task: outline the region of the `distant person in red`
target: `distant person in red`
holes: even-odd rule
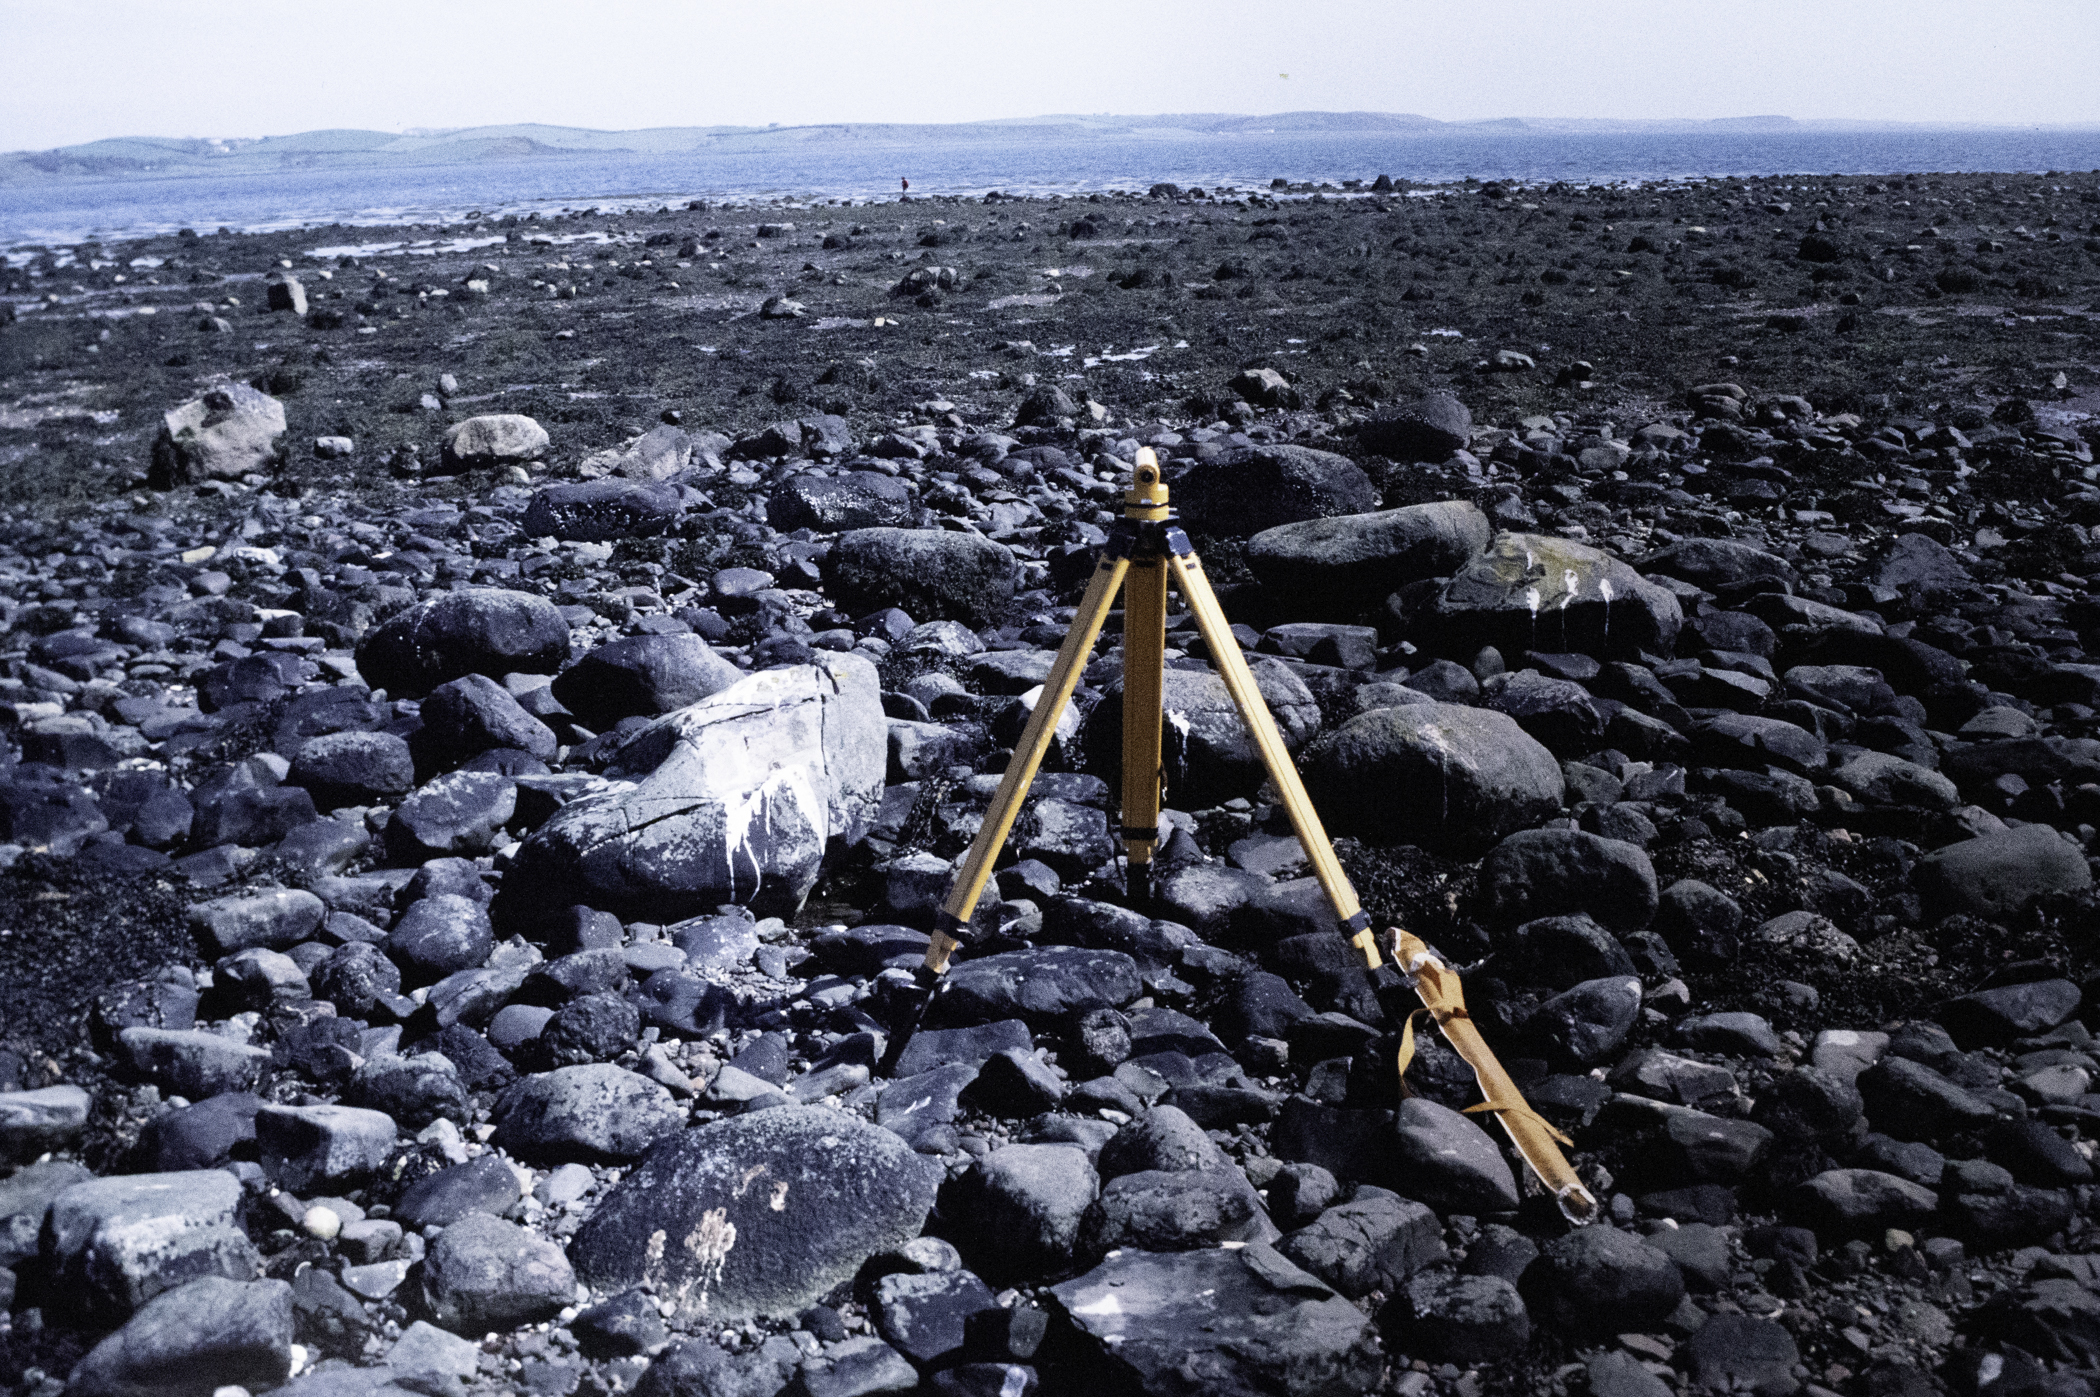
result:
[[[908,192],[909,188],[909,182],[908,178],[902,178],[901,183],[903,192]]]

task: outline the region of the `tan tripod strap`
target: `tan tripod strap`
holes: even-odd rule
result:
[[[1573,1223],[1587,1223],[1596,1217],[1598,1201],[1578,1177],[1558,1148],[1573,1143],[1529,1106],[1468,1015],[1459,977],[1416,937],[1394,929],[1398,968],[1410,975],[1425,1007],[1407,1017],[1397,1060],[1404,1092],[1406,1072],[1414,1054],[1414,1020],[1425,1015],[1432,1018],[1454,1050],[1472,1067],[1484,1100],[1467,1111],[1495,1114],[1517,1150]]]

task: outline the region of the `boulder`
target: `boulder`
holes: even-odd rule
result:
[[[549,1319],[577,1298],[574,1272],[559,1246],[517,1225],[483,1213],[471,1213],[449,1224],[429,1249],[421,1268],[423,1306],[437,1325],[466,1337]]]
[[[1382,1363],[1371,1321],[1362,1311],[1263,1243],[1241,1247],[1162,1254],[1126,1249],[1077,1279],[1052,1287],[1050,1295],[1072,1326],[1087,1363],[1107,1385],[1152,1397],[1266,1397],[1287,1392],[1296,1397],[1354,1397],[1377,1387]]]
[[[2007,921],[2023,912],[2043,893],[2083,892],[2092,886],[2092,875],[2084,852],[2046,824],[2028,824],[1948,845],[1918,859],[1913,876],[1929,913],[1940,916],[1961,912],[1992,920]]]
[[[857,1272],[866,1259],[918,1236],[944,1173],[936,1162],[913,1153],[897,1135],[831,1108],[780,1106],[688,1130],[664,1142],[606,1195],[572,1241],[569,1255],[582,1281],[609,1292],[647,1282],[686,1319],[717,1327],[762,1315],[790,1317]]]
[[[1643,558],[1638,563],[1639,572],[1676,578],[1710,591],[1758,577],[1774,577],[1791,585],[1799,581],[1795,569],[1783,559],[1739,540],[1693,537]]]
[[[523,520],[524,531],[531,537],[551,536],[561,540],[595,542],[661,535],[675,523],[682,508],[682,499],[676,487],[654,482],[646,483],[617,477],[545,486],[534,494]]]
[[[1682,1274],[1667,1255],[1630,1234],[1602,1225],[1579,1229],[1546,1243],[1521,1278],[1520,1289],[1538,1317],[1578,1338],[1602,1330],[1643,1332],[1660,1323],[1681,1301],[1685,1292]]]
[[[1473,419],[1468,407],[1454,395],[1438,391],[1382,410],[1358,426],[1357,439],[1365,450],[1402,462],[1443,462],[1470,444]]]
[[[1135,1000],[1143,990],[1135,960],[1123,952],[1059,946],[1039,946],[961,961],[948,970],[940,992],[928,1007],[926,1021],[931,1026],[965,1026],[1018,1018],[1040,1030],[1059,1026],[1072,1012],[1102,1004],[1119,1007]]]
[[[715,653],[702,637],[692,634],[631,636],[594,647],[553,681],[553,696],[588,727],[601,733],[628,716],[654,717],[679,710],[714,695],[743,677],[735,665]]]
[[[294,1328],[293,1288],[282,1280],[238,1280],[207,1276],[159,1295],[134,1314],[121,1328],[101,1340],[71,1371],[64,1390],[76,1397],[197,1397],[231,1388],[262,1391],[280,1385],[291,1372]]]
[[[1350,1201],[1326,1208],[1310,1224],[1289,1234],[1277,1245],[1280,1252],[1350,1298],[1359,1299],[1375,1289],[1394,1295],[1405,1281],[1424,1269],[1448,1262],[1439,1218],[1427,1205],[1374,1186],[1361,1185]],[[1269,1192],[1272,1209],[1277,1199],[1277,1181],[1272,1181]],[[1333,1177],[1318,1170],[1331,1188]]]
[[[488,751],[520,750],[543,762],[553,759],[558,744],[553,732],[541,720],[526,711],[502,684],[478,672],[437,686],[420,705],[423,724],[417,741],[442,766],[452,766]]]
[[[786,533],[802,527],[825,533],[909,524],[915,508],[911,490],[903,480],[878,472],[851,471],[836,475],[803,474],[786,479],[768,501],[768,523]]]
[[[249,473],[271,471],[282,459],[281,439],[288,428],[282,403],[243,383],[229,382],[213,386],[205,394],[165,413],[152,450],[151,481],[158,489],[208,480],[236,480]]]
[[[1473,852],[1560,810],[1565,786],[1560,764],[1548,750],[1504,714],[1452,704],[1430,703],[1406,707],[1374,709],[1351,720],[1308,752],[1305,775],[1307,787],[1332,832],[1456,853]]]
[[[421,697],[445,682],[476,673],[499,679],[510,672],[553,673],[569,658],[570,628],[552,602],[536,594],[494,589],[472,589],[444,594],[406,610],[368,633],[357,649],[358,670],[368,682],[396,697]]]
[[[1351,620],[1379,606],[1387,596],[1409,582],[1451,574],[1487,545],[1493,531],[1478,507],[1467,501],[1445,501],[1377,512],[1316,519],[1267,529],[1248,540],[1245,559],[1257,578],[1278,596],[1288,598],[1293,614],[1318,619]]]
[[[574,1161],[601,1162],[628,1160],[641,1156],[657,1141],[681,1130],[686,1114],[666,1088],[641,1075],[605,1062],[561,1067],[527,1077],[505,1092],[494,1107],[495,1143],[520,1158],[542,1165]]]
[[[1168,797],[1180,808],[1198,808],[1257,793],[1267,774],[1262,759],[1222,679],[1212,670],[1166,669],[1162,675],[1163,749]],[[1302,680],[1280,661],[1257,657],[1250,663],[1259,690],[1289,751],[1296,753],[1314,737],[1320,725],[1320,707]],[[1089,768],[1111,779],[1121,770],[1123,709],[1121,676],[1112,680],[1087,720],[1081,739]]]
[[[312,737],[300,745],[287,780],[309,791],[318,809],[375,803],[387,797],[403,795],[414,786],[414,762],[407,742],[395,734],[383,732],[347,731]]]
[[[1528,651],[1585,653],[1596,657],[1633,660],[1642,652],[1671,655],[1683,617],[1675,595],[1641,577],[1633,568],[1600,550],[1548,535],[1504,533],[1457,573],[1428,607],[1423,619],[1430,641],[1443,652],[1468,658],[1487,645],[1513,656]]]
[[[93,1098],[82,1088],[68,1084],[30,1090],[0,1092],[0,1162],[30,1159],[46,1151],[60,1148],[77,1138],[85,1129]]]
[[[861,656],[826,653],[814,663],[760,672],[672,714],[630,740],[606,773],[620,784],[604,794],[569,803],[531,834],[519,852],[498,900],[498,914],[529,923],[550,912],[583,903],[632,919],[676,920],[697,910],[735,901],[765,913],[794,911],[813,888],[828,845],[858,841],[882,797],[886,752],[879,682],[873,665]]]
[[[1073,1144],[1011,1144],[989,1153],[943,1193],[942,1210],[960,1225],[958,1235],[966,1257],[976,1269],[996,1281],[1064,1271],[1069,1266],[1079,1240],[1081,1224],[1098,1188],[1098,1178],[1085,1150]]]
[[[1220,537],[1243,537],[1282,525],[1341,515],[1360,514],[1376,508],[1378,495],[1366,474],[1345,456],[1296,445],[1265,445],[1232,450],[1217,460],[1199,464],[1173,484],[1172,497],[1188,530]]]
[[[258,1258],[239,1222],[241,1186],[230,1172],[206,1170],[115,1176],[78,1183],[57,1194],[43,1220],[43,1259],[71,1302],[102,1314],[127,1314],[160,1294],[207,1275],[243,1281],[253,1276]]]
[[[979,625],[997,618],[1019,583],[1020,567],[1010,549],[972,533],[882,527],[857,529],[842,535],[823,562],[825,586],[839,605],[855,616],[896,606],[915,616],[960,619]]]
[[[1481,863],[1479,882],[1490,921],[1506,925],[1525,923],[1541,917],[1586,914],[1607,929],[1629,933],[1646,927],[1656,914],[1659,898],[1656,876],[1648,854],[1637,845],[1573,829],[1520,830],[1497,845]]]
[[[539,459],[546,454],[550,444],[548,433],[531,417],[520,414],[492,414],[469,418],[448,429],[444,436],[442,459],[445,470],[453,472],[491,466],[511,465]]]

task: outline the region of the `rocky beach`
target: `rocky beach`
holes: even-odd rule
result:
[[[27,1397],[478,1397],[1263,1394],[2091,1397],[2100,1381],[2100,912],[2092,874],[2100,795],[2100,174],[1773,177],[1616,186],[1372,181],[1240,191],[708,205],[10,249],[0,291],[0,1383]],[[1484,1115],[1471,1069],[1426,1023],[1399,1080],[1403,1017],[1369,989],[1179,599],[1168,619],[1165,800],[1151,897],[1128,896],[1121,857],[1121,612],[1113,612],[955,965],[892,1076],[879,1071],[958,859],[980,825],[1144,448],[1150,448],[1374,927],[1404,926],[1460,970],[1471,1017],[1602,1207],[1573,1227]]]

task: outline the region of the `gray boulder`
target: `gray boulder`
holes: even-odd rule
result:
[[[256,1136],[264,1173],[280,1186],[301,1193],[320,1186],[354,1183],[375,1173],[392,1152],[397,1133],[394,1120],[381,1111],[332,1104],[300,1107],[265,1106],[256,1115]]]
[[[2082,850],[2046,824],[2029,824],[1948,845],[1923,856],[1914,868],[1914,879],[1930,913],[1941,916],[1962,912],[2002,922],[2020,914],[2041,894],[2085,891],[2093,885],[2090,867]]]
[[[1487,545],[1493,531],[1478,507],[1468,501],[1445,501],[1377,512],[1325,518],[1278,526],[1255,535],[1247,544],[1246,561],[1260,581],[1290,602],[1292,614],[1319,619],[1350,620],[1380,605],[1387,596],[1413,580],[1450,575]]]
[[[319,810],[372,802],[404,794],[414,786],[414,763],[407,741],[393,733],[346,731],[315,736],[301,744],[293,760],[288,782],[309,790]]]
[[[496,771],[463,770],[451,772],[424,783],[396,808],[382,834],[387,853],[400,865],[420,864],[439,858],[476,855],[490,851],[498,833],[516,813],[517,785],[512,778]]]
[[[1468,407],[1452,393],[1436,392],[1382,410],[1358,426],[1357,439],[1366,450],[1402,462],[1443,462],[1470,444],[1473,419]]]
[[[471,1213],[446,1226],[427,1254],[421,1268],[422,1298],[434,1324],[459,1334],[474,1336],[549,1319],[577,1298],[574,1272],[561,1247],[514,1224],[484,1213]]]
[[[1674,1310],[1685,1294],[1683,1275],[1667,1255],[1630,1234],[1602,1225],[1578,1229],[1545,1244],[1520,1281],[1520,1288],[1532,1311],[1546,1322],[1575,1336],[1592,1335],[1608,1326],[1616,1332],[1649,1330]]]
[[[444,683],[476,672],[498,679],[511,672],[553,673],[569,658],[570,627],[550,600],[536,594],[496,589],[472,589],[446,593],[401,612],[366,635],[357,649],[358,669],[367,682],[397,697],[419,697]]]
[[[867,1259],[919,1235],[944,1173],[936,1162],[915,1154],[894,1134],[831,1108],[781,1106],[686,1131],[660,1145],[604,1198],[570,1244],[570,1258],[584,1282],[610,1292],[650,1281],[658,1298],[671,1301],[685,1319],[718,1326],[761,1315],[791,1316],[855,1273]]]
[[[866,528],[908,525],[914,510],[913,493],[903,480],[878,472],[851,471],[836,475],[807,474],[790,477],[774,492],[768,503],[768,522],[782,532],[806,528],[825,534]]]
[[[1520,924],[1544,917],[1585,914],[1608,929],[1627,933],[1645,928],[1657,912],[1659,894],[1652,862],[1640,846],[1576,830],[1521,830],[1502,841],[1482,861],[1479,877],[1489,919],[1498,924]]]
[[[1098,1189],[1098,1178],[1085,1150],[1073,1144],[1012,1144],[993,1151],[954,1182],[943,1194],[942,1211],[957,1220],[959,1243],[973,1268],[996,1281],[1061,1272],[1070,1264],[1079,1240],[1081,1222]]]
[[[858,841],[882,796],[886,757],[886,727],[875,668],[861,656],[826,653],[813,664],[762,671],[664,718],[628,742],[606,774],[622,784],[602,795],[567,804],[527,839],[504,883],[498,911],[528,920],[582,902],[631,919],[676,920],[695,909],[736,902],[766,913],[795,911],[813,888],[829,844]]]
[[[206,1276],[154,1297],[115,1332],[100,1341],[71,1371],[65,1389],[73,1397],[202,1397],[229,1386],[262,1391],[280,1385],[291,1371],[294,1322],[292,1287],[281,1280],[240,1281]]]
[[[1291,445],[1266,445],[1235,450],[1215,461],[1199,464],[1173,484],[1172,497],[1188,530],[1220,537],[1244,537],[1278,526],[1327,517],[1366,513],[1378,505],[1377,491],[1357,464],[1335,453]]]
[[[497,1102],[495,1142],[519,1157],[541,1165],[573,1161],[617,1161],[640,1157],[657,1141],[684,1128],[685,1113],[666,1088],[649,1079],[605,1062],[563,1067],[529,1076],[508,1090]]]
[[[1333,833],[1458,853],[1471,852],[1560,810],[1565,788],[1560,762],[1507,715],[1453,704],[1433,704],[1375,709],[1349,721],[1308,753],[1305,783]]]
[[[56,1195],[44,1220],[42,1249],[45,1265],[75,1302],[104,1315],[129,1313],[161,1293],[208,1275],[243,1281],[253,1277],[259,1258],[238,1221],[241,1187],[232,1174],[218,1169],[109,1177],[77,1183]]]
[[[676,522],[684,504],[676,486],[614,477],[596,480],[549,485],[534,493],[523,520],[524,533],[533,537],[551,536],[561,540],[595,542],[662,535]]]
[[[282,458],[281,440],[287,428],[283,404],[243,383],[229,382],[213,386],[205,394],[166,412],[152,450],[151,481],[158,489],[207,480],[236,480],[247,473],[272,471]]]
[[[593,648],[553,681],[553,695],[588,727],[602,732],[628,716],[655,717],[685,708],[727,688],[743,677],[735,665],[715,653],[701,636],[690,634],[631,636]]]
[[[1580,652],[1599,657],[1633,660],[1642,652],[1671,655],[1683,616],[1675,595],[1641,577],[1633,568],[1600,550],[1549,535],[1504,533],[1451,578],[1423,617],[1433,643],[1446,653],[1469,657],[1484,646],[1494,646],[1507,656],[1529,651]]]
[[[1799,580],[1795,569],[1783,559],[1747,543],[1731,539],[1693,537],[1638,560],[1639,571],[1675,578],[1709,590],[1763,576],[1779,578],[1791,585]]]
[[[1263,1243],[1243,1247],[1162,1254],[1126,1249],[1083,1276],[1050,1289],[1056,1306],[1070,1322],[1083,1352],[1107,1382],[1148,1397],[1175,1397],[1202,1392],[1207,1397],[1355,1397],[1378,1386],[1382,1361],[1371,1320],[1361,1310]]]
[[[0,1092],[0,1161],[30,1159],[43,1152],[64,1146],[83,1132],[93,1101],[87,1092],[78,1086],[67,1084],[24,1091]]]
[[[445,469],[453,472],[482,467],[517,464],[540,459],[551,445],[548,433],[531,417],[520,414],[491,414],[469,418],[448,429],[444,435],[442,461]]]
[[[1419,1096],[1402,1100],[1395,1121],[1395,1150],[1400,1178],[1406,1180],[1405,1193],[1441,1211],[1478,1215],[1515,1211],[1520,1201],[1516,1180],[1496,1141],[1471,1117]]]
[[[503,685],[483,674],[470,674],[438,686],[424,699],[420,709],[423,727],[418,736],[440,766],[454,766],[486,751],[520,750],[542,761],[553,760],[558,743],[553,732],[543,721],[527,712]]]
[[[118,1035],[118,1050],[131,1070],[165,1090],[199,1100],[227,1092],[253,1088],[270,1059],[270,1050],[199,1030],[168,1030],[142,1027],[124,1028]]]
[[[961,619],[975,625],[993,621],[1013,595],[1020,578],[1020,566],[1009,548],[977,535],[950,531],[878,527],[853,530],[841,536],[823,562],[826,591],[848,612],[856,615],[897,607],[919,618]]]
[[[1135,959],[1123,952],[1060,946],[1040,946],[961,961],[948,970],[940,990],[926,1012],[928,1026],[965,1026],[1019,1018],[1039,1030],[1057,1027],[1076,1010],[1103,1004],[1118,1007],[1128,1004],[1143,991]]]
[[[1393,1294],[1415,1273],[1448,1261],[1439,1218],[1427,1205],[1383,1189],[1363,1184],[1350,1201],[1325,1209],[1312,1223],[1286,1236],[1277,1246],[1280,1252],[1348,1297],[1359,1299],[1374,1289]]]

